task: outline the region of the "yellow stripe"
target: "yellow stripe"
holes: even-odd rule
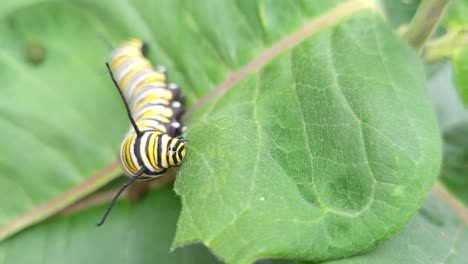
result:
[[[122,77],[122,84],[126,86],[131,78],[139,72],[139,71],[147,69],[148,70],[155,71],[152,67],[151,63],[147,64],[146,63],[143,65],[139,65],[138,67],[134,67],[123,79]],[[163,86],[165,86],[165,78],[160,78],[160,76],[165,76],[153,71],[152,73],[153,74],[148,76],[140,82],[139,85],[145,85],[152,82],[157,82]],[[136,88],[132,94],[133,96],[135,93]],[[134,73],[130,78],[130,73]]]
[[[140,50],[133,47],[121,47],[120,49],[122,50],[123,48],[124,52],[121,52],[118,57],[114,58],[112,58],[111,67],[114,71],[115,70],[128,59],[136,57],[140,57],[144,58]]]
[[[127,161],[129,161],[129,165],[130,171],[135,174],[136,172],[137,174],[138,170],[136,164],[135,165],[132,158],[132,154],[131,150],[132,146],[131,144],[135,137],[135,134],[133,134],[128,138],[132,138],[128,141],[126,153],[127,153]]]
[[[168,146],[169,140],[162,140],[163,144],[161,148],[161,150],[162,150],[160,154],[161,156],[161,160],[162,166],[165,162],[166,163],[166,167],[169,167],[168,160],[167,161],[167,156]],[[164,167],[163,165],[162,167]]]
[[[137,57],[140,56],[141,53],[137,51],[125,51],[125,53],[121,54],[117,57],[116,58],[112,58],[111,67],[114,70],[118,69],[125,61],[131,58]]]
[[[179,145],[176,151],[177,153],[178,154],[179,154],[180,150],[182,147],[183,146],[184,146],[183,144],[179,144]],[[181,163],[181,159],[180,161],[179,156],[180,155],[176,155],[177,163]],[[185,149],[180,153],[182,157],[182,159],[185,155]]]
[[[165,80],[154,80],[151,78],[147,78],[137,85],[132,94],[132,96],[135,95],[143,88],[147,85],[153,85],[165,87],[166,85],[166,84]],[[170,100],[172,98],[172,94],[169,90],[168,92],[170,95],[170,97],[167,93],[165,94],[160,94],[160,96],[166,99]]]
[[[181,158],[183,159],[185,157],[186,153],[186,149],[184,149],[181,153]],[[180,160],[179,163],[183,161],[181,160]]]
[[[122,147],[121,152],[121,159],[125,167],[125,169],[131,172],[130,166],[127,159],[128,153],[128,146],[127,148],[128,142],[128,138],[126,138]]]
[[[170,123],[170,120],[166,117],[161,115],[154,111],[148,111],[144,113],[141,116],[135,120],[136,121],[138,122],[143,120],[146,119],[155,119],[162,123]]]
[[[133,38],[128,40],[123,44],[125,45],[132,46],[137,48],[141,50],[141,49],[143,45],[143,41],[140,41],[142,40],[135,38]]]
[[[148,158],[146,151],[146,145],[144,145],[143,146],[142,141],[140,141],[140,145],[139,147],[140,153],[142,160],[143,164],[151,164],[150,160]],[[151,136],[151,135],[147,138],[149,139]],[[148,144],[148,141],[145,143]]]
[[[175,165],[175,161],[174,163],[172,152],[168,157],[168,161],[170,166],[174,166]],[[176,142],[177,141],[172,142],[175,144]]]
[[[137,65],[130,70],[126,75],[122,77],[121,81],[119,84],[124,90],[127,89],[128,82],[136,75],[139,71],[147,69],[152,70],[152,66],[150,62],[145,59],[145,61],[140,63],[141,64]]]
[[[158,135],[157,133],[152,133],[151,137],[151,141],[150,143],[148,152],[149,152],[150,161],[151,163],[154,168],[159,168],[159,166],[158,166],[155,154],[155,148],[156,142]]]
[[[157,95],[153,94],[150,94],[140,101],[135,105],[134,109],[140,109],[145,105],[150,103],[163,104],[169,106],[169,101],[162,98]]]
[[[165,106],[160,106],[165,108],[160,111],[156,111],[155,109],[147,109],[149,110],[145,111],[145,114],[150,112],[155,114],[156,115],[164,116],[165,117],[171,119],[174,114],[173,110],[169,107]],[[141,109],[135,109],[135,113],[139,111]],[[143,105],[142,108],[146,107],[146,105]],[[149,113],[148,115],[150,115]]]
[[[161,131],[165,133],[167,132],[166,128],[163,124],[155,125],[149,122],[142,121],[144,122],[138,122],[138,127],[139,127],[141,131],[148,130],[157,130]]]

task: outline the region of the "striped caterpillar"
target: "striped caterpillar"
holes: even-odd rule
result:
[[[166,84],[167,75],[165,68],[160,66],[154,69],[149,60],[145,58],[143,54],[146,47],[142,40],[132,39],[125,42],[118,48],[112,51],[110,65],[106,63],[108,70],[113,82],[117,88],[126,108],[129,119],[132,125],[120,147],[119,159],[122,167],[127,175],[131,177],[119,190],[107,209],[102,219],[97,225],[101,227],[117,199],[124,190],[136,180],[153,179],[160,177],[171,167],[180,166],[186,154],[185,146],[186,140],[180,136],[182,127],[179,121],[183,113],[181,92],[176,84]]]

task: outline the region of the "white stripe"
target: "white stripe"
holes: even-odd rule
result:
[[[136,138],[135,136],[132,140],[130,148],[131,160],[132,158],[133,163],[138,170],[138,161],[136,156],[134,152],[134,147],[136,142]],[[134,173],[133,175],[135,175]]]
[[[149,158],[146,154],[145,151],[145,147],[148,142],[148,139],[151,134],[152,133],[144,133],[140,141],[140,153],[141,157],[145,156],[148,161],[149,162]],[[145,163],[144,159],[142,158],[142,160],[146,168],[147,168],[152,172],[156,172],[156,169],[149,163]]]
[[[116,79],[118,82],[122,81],[122,80],[133,68],[138,66],[139,65],[144,63],[145,61],[143,58],[139,57],[135,57],[127,60],[119,66],[115,73]]]
[[[165,126],[159,122],[155,120],[147,119],[143,119],[145,120],[138,122],[137,126],[138,125],[141,131],[142,130],[159,130],[164,133],[166,133],[167,130]],[[142,125],[143,122],[147,123],[146,127]]]
[[[160,73],[155,73],[153,70],[149,69],[145,69],[138,72],[130,79],[126,88],[125,87],[126,97],[129,98],[131,102],[132,100],[132,95],[135,88],[143,81],[147,78],[151,76],[153,76],[158,74]]]
[[[161,105],[156,105],[148,104],[143,107],[138,111],[135,114],[134,112],[135,119],[137,119],[146,112],[153,110],[154,111],[159,114],[168,118],[169,119],[173,116],[173,112],[171,108]],[[170,111],[169,112],[169,113],[166,112]]]
[[[113,61],[117,59],[122,56],[126,56],[129,55],[129,49],[124,47],[120,47],[122,48],[117,48],[113,50],[112,49],[111,56],[111,61]]]
[[[161,149],[164,149],[165,145],[166,147],[166,156],[167,154],[167,147],[168,141],[170,138],[166,134],[162,134],[159,136],[163,137],[161,139]],[[168,164],[167,163],[167,158],[162,156],[161,157],[161,167],[164,168],[169,168]],[[159,153],[160,155],[163,153]]]
[[[172,97],[172,92],[164,87],[164,86],[153,84],[149,83],[151,84],[146,84],[134,97],[138,100],[146,96],[153,93],[158,94],[163,96],[160,96],[168,100],[171,100],[173,96]]]
[[[131,104],[130,104],[132,108],[136,106],[139,102],[145,99],[148,95],[156,93],[161,89],[165,89],[163,88],[154,88],[150,89],[143,89],[134,96],[135,97],[131,102]],[[167,105],[169,104],[169,99],[162,97],[160,98],[162,99],[154,99],[150,102],[155,103],[159,103]]]
[[[127,175],[134,175],[129,171],[128,167],[126,167],[123,161],[124,160],[123,157],[122,153],[124,153],[123,146],[124,148],[124,143],[126,142],[128,137],[124,137],[126,138],[122,141],[122,143],[120,147],[120,160],[121,166],[125,171]]]
[[[158,120],[161,124],[167,124],[168,122],[164,120],[170,120],[170,118],[168,118],[163,115],[156,112],[157,113],[152,113],[152,115],[141,120],[138,121],[141,121],[149,118]],[[142,113],[138,115],[134,115],[134,119],[139,119],[146,112],[142,112]]]
[[[152,100],[148,102],[150,103],[146,103],[143,105],[152,104],[157,104],[168,105],[168,101],[164,99],[154,99]],[[138,104],[141,100],[138,101],[137,100],[135,104],[131,106],[132,113],[134,113],[136,109],[135,109]]]

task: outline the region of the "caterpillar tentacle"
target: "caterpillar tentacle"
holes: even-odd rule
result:
[[[122,167],[128,176],[133,177],[119,191],[111,204],[102,220],[98,225],[102,225],[114,203],[125,188],[136,180],[155,179],[162,176],[168,168],[178,166],[183,162],[186,153],[185,145],[188,141],[180,136],[183,126],[180,119],[184,111],[182,107],[184,99],[180,92],[180,88],[175,84],[166,82],[167,71],[163,66],[153,67],[148,59],[144,57],[143,51],[145,47],[143,41],[136,39],[132,39],[125,42],[111,53],[111,64],[106,64],[113,81],[123,100],[132,126],[120,146],[119,159]]]

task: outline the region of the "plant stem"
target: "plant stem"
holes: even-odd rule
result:
[[[448,191],[440,182],[436,182],[432,189],[432,191],[436,193],[453,211],[461,218],[462,218],[465,224],[468,224],[468,208]]]
[[[425,62],[429,62],[429,63],[444,59],[448,59],[452,57],[464,49],[468,47],[468,28],[466,29],[462,29],[450,32],[450,31],[443,36],[439,38],[426,43],[422,50],[422,56]]]
[[[421,49],[427,39],[428,39],[435,29],[443,16],[450,0],[422,0],[413,18],[408,27],[408,29],[403,35],[408,41],[412,46],[419,50]]]

